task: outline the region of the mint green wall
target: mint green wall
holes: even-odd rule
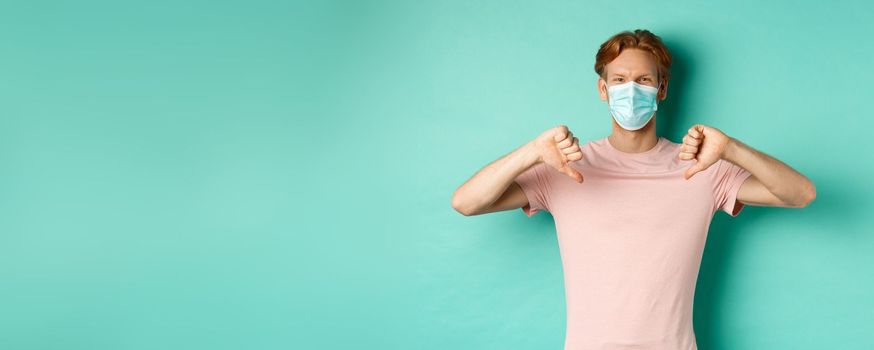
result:
[[[592,65],[599,43],[622,29],[648,28],[664,38],[675,54],[674,77],[658,118],[659,133],[677,142],[692,123],[709,124],[791,165],[815,181],[819,198],[805,209],[747,207],[737,219],[718,212],[710,231],[696,296],[695,325],[700,349],[874,349],[874,260],[872,162],[870,140],[874,47],[871,40],[873,7],[865,2],[658,2],[654,1],[396,2],[160,1],[142,3],[29,1],[0,7],[0,349],[561,349],[565,323],[561,263],[552,220],[546,212],[529,219],[519,210],[466,218],[450,209],[451,192],[477,170],[560,122],[586,141],[606,136],[611,126],[605,103],[598,99]]]

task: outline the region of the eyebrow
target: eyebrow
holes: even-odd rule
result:
[[[626,77],[626,75],[621,73],[613,73],[612,76]],[[647,76],[651,77],[654,75],[650,73],[646,73],[639,76],[642,77],[647,77]]]

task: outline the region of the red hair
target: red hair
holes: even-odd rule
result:
[[[670,68],[672,61],[672,56],[669,50],[658,36],[645,29],[637,29],[633,31],[624,31],[614,35],[601,45],[596,55],[595,70],[598,75],[606,79],[605,72],[606,65],[620,55],[623,50],[631,48],[639,49],[650,53],[656,61],[658,68],[659,79],[668,80],[670,76]]]

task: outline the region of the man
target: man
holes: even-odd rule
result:
[[[680,144],[656,135],[657,102],[666,98],[672,56],[659,37],[646,30],[618,33],[602,44],[596,56],[597,84],[601,99],[608,102],[613,128],[610,136],[580,145],[577,137],[563,124],[545,131],[535,139],[483,168],[456,190],[451,201],[454,209],[467,216],[520,208],[529,217],[540,210],[548,210],[554,217],[564,271],[567,313],[565,349],[697,349],[692,323],[693,296],[707,233],[713,215],[720,209],[735,218],[745,205],[803,208],[815,198],[815,186],[809,179],[778,160],[759,152],[714,127],[694,124]]]

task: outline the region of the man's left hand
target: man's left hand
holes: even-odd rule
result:
[[[689,129],[687,134],[683,138],[683,142],[680,148],[679,158],[683,160],[688,160],[695,159],[696,163],[689,167],[683,177],[688,180],[696,173],[706,169],[720,159],[724,157],[725,151],[731,139],[718,129],[700,124],[695,124]]]

